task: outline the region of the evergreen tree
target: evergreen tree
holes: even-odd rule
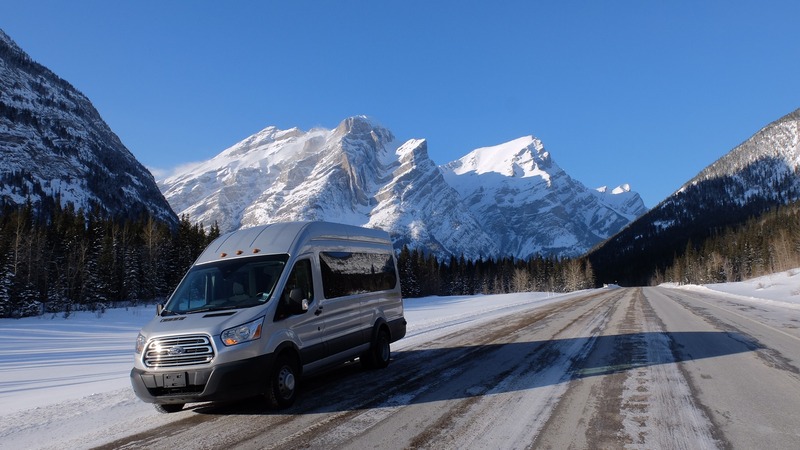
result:
[[[15,274],[13,270],[13,266],[10,258],[4,254],[0,254],[0,317],[9,317],[15,308],[12,295],[14,283]]]
[[[401,295],[408,298],[419,297],[419,287],[415,272],[412,267],[412,254],[407,245],[404,245],[401,250],[398,257],[398,269],[401,285]]]

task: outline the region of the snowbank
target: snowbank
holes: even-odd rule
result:
[[[698,285],[685,285],[679,286],[672,284],[665,284],[666,287],[698,291],[713,291],[730,295],[740,300],[777,306],[793,309],[800,309],[800,268],[795,268],[787,271],[755,278],[741,282]]]

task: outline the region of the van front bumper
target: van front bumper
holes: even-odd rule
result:
[[[274,361],[274,353],[248,359],[202,368],[183,369],[164,369],[156,371],[133,368],[130,374],[132,386],[137,397],[147,403],[170,404],[211,401],[232,400],[263,394],[267,391],[269,371]]]

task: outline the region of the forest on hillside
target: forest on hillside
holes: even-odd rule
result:
[[[5,206],[0,214],[0,317],[19,317],[53,313],[68,315],[75,310],[102,311],[121,302],[128,304],[157,301],[166,298],[199,254],[220,232],[214,225],[207,234],[201,224],[192,225],[187,217],[183,216],[177,226],[171,226],[147,216],[135,220],[106,217],[97,210],[88,214],[69,205],[63,208],[56,202],[47,210],[37,210],[30,204],[23,207]]]
[[[592,262],[598,282],[628,285],[647,285],[662,278],[656,275],[667,271],[688,248],[701,251],[705,242],[755,219],[765,217],[778,205],[791,205],[800,199],[800,171],[775,156],[759,157],[752,161],[746,159],[754,156],[747,153],[733,153],[724,159],[725,164],[715,164],[714,170],[728,175],[701,179],[687,184],[677,192],[633,222],[621,231],[590,251],[588,257]],[[748,274],[747,269],[730,274]],[[736,258],[731,256],[734,266]],[[746,261],[742,267],[750,266]]]
[[[726,227],[700,242],[688,242],[685,247],[675,254],[672,264],[661,270],[655,270],[649,284],[659,284],[663,282],[673,282],[681,284],[700,284],[734,282],[800,267],[800,201],[784,206],[777,207],[761,215],[751,218],[741,225]]]

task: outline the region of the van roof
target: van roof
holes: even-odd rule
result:
[[[315,221],[317,222],[289,222],[277,223],[242,229],[225,234],[214,240],[203,252],[194,264],[200,264],[223,259],[251,256],[255,254],[291,254],[297,252],[300,247],[313,240],[333,240],[354,241],[392,246],[389,234],[382,230],[366,228],[336,223]]]

